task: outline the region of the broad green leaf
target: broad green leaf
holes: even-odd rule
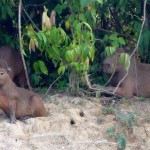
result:
[[[67,4],[63,3],[65,4],[59,5],[61,4],[57,4],[54,10],[60,15],[61,14],[63,10],[67,8]]]
[[[35,34],[38,36],[38,37],[41,42],[43,38],[42,37],[41,32],[39,32]]]
[[[64,74],[64,73],[66,69],[66,67],[64,66],[60,66],[58,69],[58,74],[61,75],[59,74]]]
[[[74,55],[74,51],[72,50],[68,50],[65,55],[66,56],[66,60],[69,62],[72,62],[73,61],[75,56]]]
[[[33,67],[36,73],[37,72],[40,70],[39,67],[37,60],[35,63],[34,61]]]
[[[58,46],[52,45],[52,48],[57,55],[60,56],[60,52],[58,48],[56,47]]]
[[[117,40],[117,34],[115,33],[114,35],[113,33],[110,37],[109,35],[109,39],[115,41],[113,40]]]
[[[118,40],[121,45],[125,45],[125,40],[121,37],[119,37]]]
[[[45,45],[47,43],[47,39],[44,33],[42,31],[41,34],[42,38],[44,42]]]
[[[112,55],[116,52],[116,48],[114,47],[105,47],[105,53],[107,56],[111,56]]]
[[[12,18],[14,15],[14,14],[11,7],[8,6],[10,5],[6,5],[6,10],[8,15]]]
[[[74,32],[79,33],[81,32],[81,28],[82,24],[80,23],[79,22],[76,26],[76,31]]]
[[[90,1],[91,0],[80,0],[81,7],[83,7],[87,6]]]
[[[118,40],[116,40],[112,42],[112,46],[116,48],[119,47],[119,43]]]
[[[84,14],[82,12],[79,16],[79,18],[82,22],[86,22],[86,19]]]
[[[40,60],[38,60],[38,64],[41,72],[45,74],[46,75],[48,75],[48,70],[44,62]]]

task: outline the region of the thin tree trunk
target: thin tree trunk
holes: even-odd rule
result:
[[[29,79],[27,71],[27,67],[26,66],[24,57],[22,52],[23,50],[23,48],[21,36],[21,14],[22,4],[22,0],[19,0],[19,4],[18,15],[18,28],[19,36],[20,50],[21,55],[23,63],[25,74],[27,82],[27,84],[30,90],[32,90],[32,88],[31,88]]]
[[[79,85],[78,76],[75,70],[71,70],[69,77],[69,89],[71,93],[71,94],[75,95],[79,95]]]

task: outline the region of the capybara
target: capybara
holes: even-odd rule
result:
[[[11,47],[7,46],[2,46],[0,49],[0,66],[1,68],[5,68],[8,69],[7,66],[11,69],[9,72],[9,74],[11,78],[15,83],[16,84],[19,86],[24,87],[26,85],[26,81],[24,69],[22,59],[20,53],[15,49]]]
[[[116,91],[116,94],[123,96],[129,97],[130,98],[134,96],[150,97],[150,64],[141,63],[135,60],[134,56],[132,56],[130,62],[130,66],[129,68],[127,77],[125,78]],[[109,91],[114,91],[120,80],[126,75],[127,71],[125,68],[124,62],[123,64],[119,63],[119,58],[120,54],[125,52],[125,49],[121,48],[118,48],[115,54],[109,57],[105,58],[104,62],[103,63],[103,71],[106,73],[111,74],[115,73],[114,74],[110,82],[110,84],[114,87],[106,87],[105,89]]]
[[[26,89],[18,87],[14,84],[10,77],[5,69],[1,68],[0,69],[0,107],[9,118],[10,119],[10,123],[15,123],[16,121],[16,119],[21,119],[27,116],[36,117],[46,116],[46,110],[40,96]]]

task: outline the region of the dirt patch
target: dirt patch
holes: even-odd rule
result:
[[[3,150],[41,150],[105,150],[117,150],[117,142],[112,138],[108,137],[107,129],[115,125],[116,123],[112,114],[104,115],[102,111],[103,107],[100,103],[100,99],[92,98],[86,98],[74,97],[68,96],[64,94],[56,94],[44,100],[48,115],[48,117],[34,118],[29,119],[24,123],[20,121],[17,121],[16,124],[9,124],[6,116],[2,115],[0,117],[0,149]],[[124,102],[123,104],[119,104],[118,109],[122,111],[128,111],[137,113],[140,120],[138,124],[133,127],[132,137],[127,139],[127,150],[150,150],[150,101],[143,101],[133,100],[129,102]]]

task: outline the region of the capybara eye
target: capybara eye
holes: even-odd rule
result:
[[[4,72],[0,72],[1,77],[3,74],[4,76]]]
[[[110,68],[110,64],[106,64],[107,69],[109,66]]]

